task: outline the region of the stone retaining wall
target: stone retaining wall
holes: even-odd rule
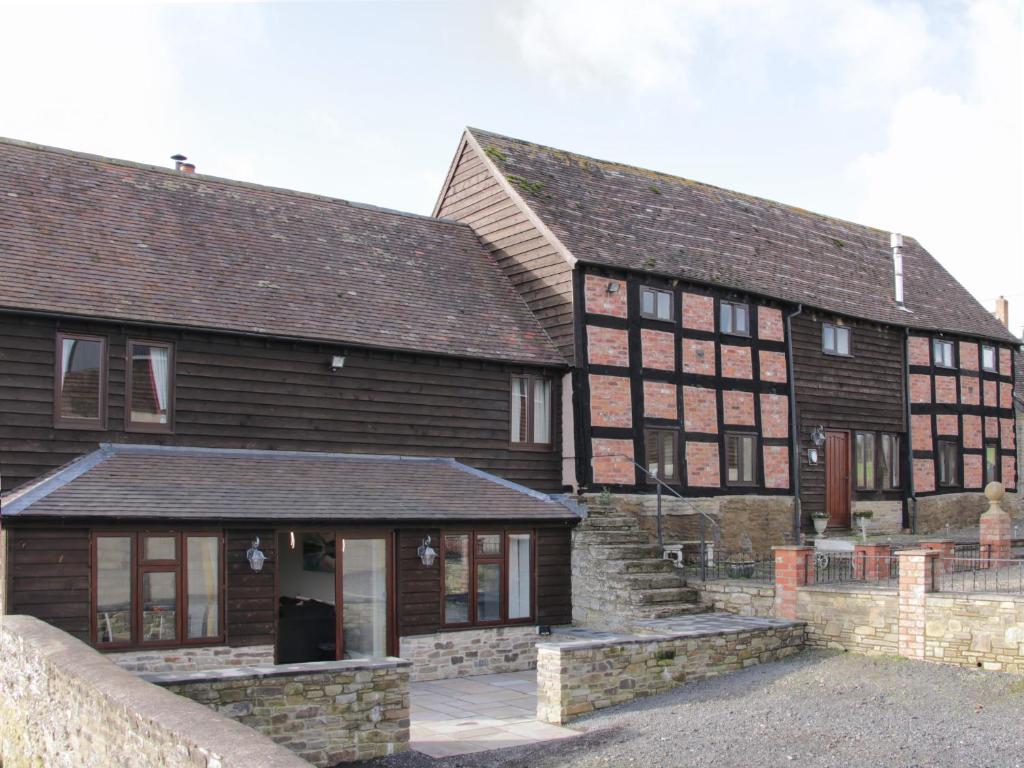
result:
[[[969,596],[949,593],[933,593],[927,595],[925,601],[925,660],[957,665],[1024,674],[1024,595],[996,595],[974,594]]]
[[[377,661],[334,661],[259,667],[244,667],[203,672],[149,674],[142,677],[174,693],[200,703],[261,733],[315,765],[332,766],[338,763],[386,756],[409,749],[409,662],[394,658]]]
[[[924,534],[946,531],[947,523],[952,530],[979,525],[980,516],[988,509],[988,502],[982,492],[941,494],[917,498],[917,533]],[[1018,519],[1020,515],[1019,502],[1017,494],[1007,493],[999,505],[1013,518]]]
[[[867,530],[869,535],[884,533],[900,533],[903,529],[903,502],[899,500],[853,500],[851,510],[854,515],[859,512],[871,512],[872,516],[867,523]],[[854,518],[852,524],[855,530],[859,530],[859,525]]]
[[[240,666],[274,665],[274,648],[271,644],[239,647],[221,646],[207,646],[106,653],[106,658],[123,668],[134,672],[190,672]]]
[[[742,580],[724,579],[705,582],[691,582],[691,586],[698,590],[702,604],[718,611],[744,616],[774,617],[775,613],[775,585]]]
[[[139,679],[73,637],[31,616],[6,616],[0,623],[0,764],[8,767],[43,766],[50,768],[150,768],[309,768],[303,760],[259,733]]]
[[[807,646],[852,651],[872,655],[896,655],[898,651],[898,598],[896,589],[874,589],[846,586],[842,587],[800,587],[797,593],[797,617],[807,622]]]
[[[524,671],[536,667],[536,645],[539,638],[537,626],[525,625],[441,632],[425,635],[407,636],[400,638],[400,656],[412,662],[411,680],[416,682],[477,675]]]
[[[539,720],[560,724],[586,713],[666,691],[679,685],[754,665],[778,660],[798,652],[804,645],[804,626],[798,622],[774,628],[695,636],[688,634],[638,636],[608,640],[576,641],[538,644],[537,679],[538,691],[537,714]]]

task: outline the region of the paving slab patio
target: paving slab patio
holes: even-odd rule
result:
[[[411,684],[410,748],[435,758],[441,758],[576,736],[578,731],[536,721],[536,671],[530,671],[415,683]]]

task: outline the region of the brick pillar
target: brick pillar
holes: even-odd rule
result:
[[[999,502],[1003,498],[1005,491],[1001,483],[993,482],[986,485],[985,494],[989,501],[989,508],[980,518],[980,531],[981,557],[984,563],[987,559],[1004,560],[1011,558],[1011,521],[1009,516],[1000,506]]]
[[[772,547],[775,563],[775,615],[780,618],[797,619],[797,588],[813,580],[813,547],[796,545]]]
[[[913,659],[923,659],[925,650],[925,602],[927,594],[934,591],[935,563],[940,554],[935,550],[913,549],[898,552],[899,564],[898,609],[899,613],[898,652],[900,656]]]
[[[877,581],[889,578],[890,569],[891,545],[878,543],[872,544],[857,543],[855,547],[853,566],[854,570],[854,578],[866,581]]]
[[[948,573],[953,571],[953,561],[955,554],[955,542],[951,539],[939,539],[920,540],[919,544],[921,548],[931,551],[936,551],[941,565],[939,566],[943,572]]]

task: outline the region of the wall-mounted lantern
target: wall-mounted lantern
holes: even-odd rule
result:
[[[818,465],[820,458],[820,450],[826,441],[825,432],[823,426],[819,425],[810,432],[810,440],[815,446],[807,450],[808,463],[811,465]]]
[[[332,356],[330,365],[331,371],[335,372],[344,368],[346,360],[346,354],[340,354],[338,355],[334,355]]]
[[[436,551],[431,545],[431,538],[428,534],[418,548],[417,553],[424,566],[428,567],[432,566],[437,555]]]
[[[247,559],[253,572],[259,572],[262,570],[266,557],[263,552],[259,549],[260,541],[259,536],[256,536],[246,554]]]

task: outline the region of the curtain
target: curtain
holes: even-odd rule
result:
[[[150,369],[159,412],[162,414],[167,412],[167,408],[169,392],[169,349],[160,347],[149,347]]]

